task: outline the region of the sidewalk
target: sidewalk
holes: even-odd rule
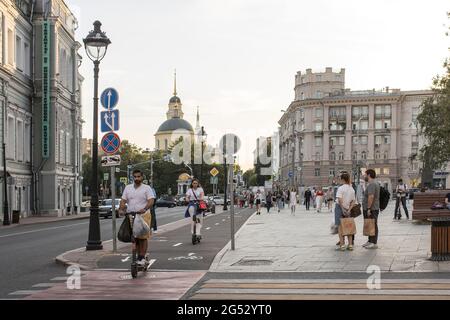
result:
[[[339,252],[334,249],[339,236],[330,234],[330,228],[334,215],[325,209],[320,213],[313,211],[306,211],[304,207],[297,207],[296,215],[292,216],[289,210],[285,209],[279,215],[276,209],[272,209],[269,215],[264,208],[261,216],[252,216],[236,235],[236,251],[231,251],[229,244],[217,255],[210,269],[210,272],[366,272],[368,267],[374,265],[379,266],[382,272],[450,272],[450,262],[434,262],[427,260],[430,255],[431,239],[431,226],[417,222],[402,220],[401,222],[393,221],[394,202],[380,215],[379,227],[380,231],[378,250],[368,250],[361,247],[368,239],[362,235],[363,223],[363,217],[356,218],[358,233],[356,237],[354,252]]]
[[[3,226],[2,221],[0,223],[0,229],[5,229],[12,228],[20,226],[40,224],[46,223],[66,221],[75,220],[87,219],[91,216],[89,212],[83,212],[79,214],[61,217],[38,216],[33,216],[25,218],[21,218],[19,222],[19,224],[12,224],[9,226]]]

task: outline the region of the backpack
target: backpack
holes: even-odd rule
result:
[[[380,186],[380,200],[379,198],[380,206],[380,210],[381,212],[385,210],[387,207],[389,203],[391,195],[390,195],[389,191],[382,186]]]

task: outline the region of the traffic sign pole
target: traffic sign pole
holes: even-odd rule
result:
[[[117,251],[117,234],[116,227],[117,229],[116,218],[116,210],[115,206],[116,198],[116,188],[115,167],[111,167],[111,177],[112,207],[112,224],[113,248],[113,252],[116,253]]]
[[[233,164],[230,164],[229,174],[231,178],[230,189],[231,205],[230,212],[231,218],[230,216],[231,226],[231,250],[234,251],[235,249],[235,226],[234,207],[234,191],[233,174],[234,176],[233,169]]]

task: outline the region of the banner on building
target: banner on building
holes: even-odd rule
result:
[[[43,22],[42,33],[42,157],[46,159],[50,157],[50,115],[51,117],[50,110],[51,106],[50,102],[50,33],[50,23],[47,19]]]

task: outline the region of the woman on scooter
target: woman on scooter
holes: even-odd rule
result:
[[[201,233],[205,209],[200,208],[204,205],[200,203],[204,201],[204,191],[200,184],[199,179],[193,179],[189,188],[186,194],[186,199],[189,203],[186,212],[185,217],[187,218],[192,217],[191,228],[192,240],[194,244],[201,241],[202,238]]]

